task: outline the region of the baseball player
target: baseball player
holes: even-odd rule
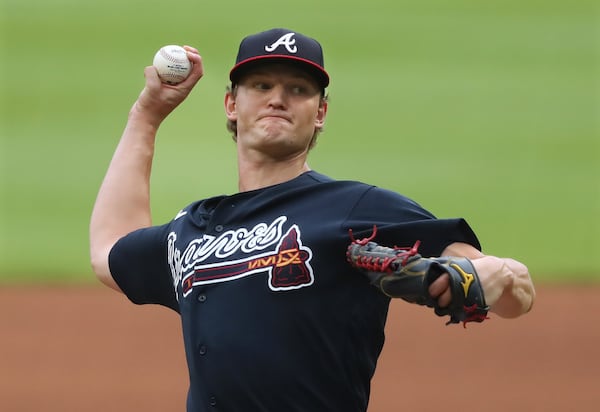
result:
[[[309,168],[307,157],[325,123],[328,106],[326,91],[330,78],[325,69],[320,43],[294,30],[274,29],[247,36],[241,42],[224,102],[225,116],[236,143],[240,192],[227,195],[218,194],[183,207],[170,221],[153,226],[150,213],[149,182],[156,135],[162,121],[186,98],[203,75],[203,60],[196,49],[185,46],[193,68],[188,79],[175,86],[161,83],[153,66],[145,67],[146,85],[130,111],[128,121],[98,194],[90,224],[92,267],[100,280],[137,304],[159,304],[180,313],[190,380],[187,411],[365,411],[368,404],[371,378],[384,342],[384,327],[390,299],[397,297],[432,308],[437,315],[450,317],[450,323],[482,322],[490,312],[506,318],[518,317],[531,309],[535,293],[527,268],[515,260],[484,255],[475,234],[463,218],[439,219],[412,200],[394,192],[360,182],[334,180]],[[189,165],[198,180],[212,179],[214,172],[202,169],[202,151],[196,165]]]

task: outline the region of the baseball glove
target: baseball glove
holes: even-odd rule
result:
[[[350,230],[351,243],[348,247],[346,256],[349,263],[366,274],[372,284],[378,288],[389,297],[403,299],[409,302],[431,307],[438,316],[450,316],[450,320],[446,324],[450,324],[462,322],[465,328],[467,322],[481,322],[486,319],[489,308],[486,304],[483,291],[476,270],[468,258],[454,257],[423,258],[418,252],[419,240],[411,248],[388,247],[382,246],[373,241],[376,234],[376,227],[374,227],[372,236],[357,241]],[[449,305],[445,307],[440,307],[435,299],[430,296],[428,290],[429,286],[444,273],[448,273],[452,298]]]

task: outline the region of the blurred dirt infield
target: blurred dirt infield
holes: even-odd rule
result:
[[[425,309],[398,301],[392,303],[387,329],[387,340],[374,380],[369,412],[408,411],[596,411],[600,402],[600,287],[555,287],[538,287],[538,299],[532,312],[521,319],[508,321],[495,317],[483,324],[469,324],[466,330],[457,325],[445,327],[443,320]],[[11,412],[23,411],[148,412],[184,411],[187,380],[179,320],[174,312],[154,306],[134,306],[114,291],[98,286],[94,287],[0,287],[0,411]]]

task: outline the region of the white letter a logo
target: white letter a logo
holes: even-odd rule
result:
[[[295,33],[288,33],[279,38],[279,39],[269,46],[265,46],[265,50],[268,52],[272,52],[276,50],[280,45],[284,45],[289,53],[297,53],[297,48],[295,45],[296,40],[293,37]]]

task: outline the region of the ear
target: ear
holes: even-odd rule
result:
[[[224,105],[227,119],[231,121],[237,121],[237,115],[235,98],[231,92],[228,92],[225,94]]]
[[[319,129],[323,127],[325,122],[325,120],[327,113],[328,105],[327,101],[323,100],[320,105],[318,109],[317,115],[315,121],[315,127],[319,128]]]

